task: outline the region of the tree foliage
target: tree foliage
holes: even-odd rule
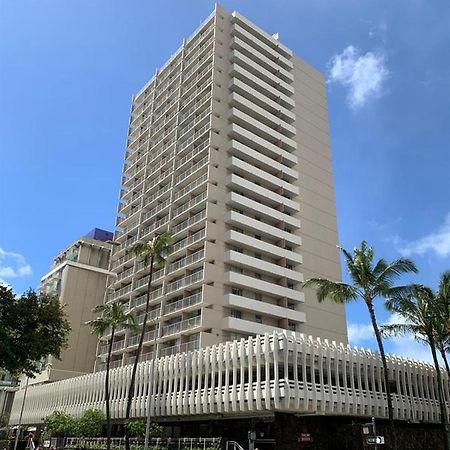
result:
[[[144,420],[135,419],[129,420],[126,424],[126,428],[128,432],[130,437],[141,438],[145,436],[146,427],[146,423]],[[155,438],[161,438],[165,436],[164,429],[163,427],[155,423],[152,423],[150,429],[150,437]]]
[[[82,416],[78,421],[79,425],[78,426],[79,431],[79,435],[85,437],[97,437],[102,435],[104,423],[105,423],[105,414],[101,410],[97,409],[89,409],[84,412]]]
[[[55,437],[79,436],[79,421],[72,416],[62,411],[54,411],[53,413],[43,418],[43,422],[46,429],[46,435]]]
[[[42,419],[46,429],[46,436],[53,437],[72,437],[76,436],[89,437],[97,437],[102,435],[103,430],[103,426],[105,422],[105,415],[101,410],[95,409],[87,409],[80,418],[76,418],[62,411],[56,411]]]
[[[0,368],[14,375],[24,374],[30,377],[39,370],[40,362],[44,357],[51,355],[59,359],[61,350],[66,346],[71,328],[64,307],[57,297],[45,294],[39,294],[31,289],[17,298],[10,287],[0,285]]]

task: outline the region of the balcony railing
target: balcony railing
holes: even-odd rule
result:
[[[170,190],[171,186],[171,182],[170,182],[162,188],[157,191],[153,194],[145,199],[144,204],[144,206],[149,204],[151,203],[159,197]]]
[[[119,274],[116,280],[119,281],[120,281],[129,276],[133,274],[133,272],[134,268],[132,267]]]
[[[209,160],[209,156],[210,155],[206,156],[183,172],[175,178],[174,183],[175,186],[196,171],[207,164]]]
[[[177,301],[166,305],[164,308],[164,314],[169,314],[186,308],[197,304],[201,303],[202,299],[202,291],[197,293],[190,296]]]
[[[142,342],[150,342],[154,340],[157,333],[156,329],[151,331],[149,331],[144,334],[144,341]],[[134,346],[139,344],[140,336],[142,335],[138,334],[129,338],[128,337],[127,346],[129,347]]]
[[[201,240],[205,238],[206,234],[206,229],[202,229],[190,236],[179,241],[173,245],[173,253],[174,253],[183,249],[192,244]]]
[[[170,205],[170,199],[168,199],[166,200],[150,210],[143,215],[143,221],[144,221],[151,218],[157,214],[162,210],[166,208],[166,207]]]
[[[141,233],[141,237],[144,237],[153,232],[153,231],[167,223],[170,219],[169,214],[167,214],[167,215],[151,224],[151,225],[143,229]]]
[[[202,249],[173,263],[168,266],[168,274],[180,269],[200,260],[205,257],[205,253],[204,249]]]
[[[207,192],[206,190],[189,201],[185,203],[173,210],[173,218],[174,218],[193,207],[197,205],[203,201],[207,198]]]
[[[109,298],[110,301],[113,301],[121,297],[122,296],[127,294],[131,292],[132,288],[132,285],[130,284],[114,292]]]
[[[146,294],[144,294],[140,296],[131,300],[130,303],[130,308],[133,308],[142,305],[146,303]],[[150,302],[151,301],[163,295],[163,288],[161,287],[157,289],[151,292],[150,298]]]
[[[149,275],[148,275],[144,277],[136,281],[135,280],[134,289],[135,289],[139,288],[148,284],[149,279]],[[156,281],[163,277],[164,275],[164,269],[160,269],[154,273],[152,277],[152,281]]]
[[[130,238],[118,247],[119,252],[120,251],[126,249],[136,242],[137,240],[137,236],[134,236]]]
[[[125,340],[121,340],[121,341],[114,342],[112,345],[112,351],[117,351],[123,349],[125,346]]]
[[[167,336],[173,334],[179,333],[179,332],[195,328],[201,325],[201,316],[197,316],[192,318],[175,323],[168,325],[164,326],[162,330],[162,335]]]
[[[190,218],[185,220],[179,224],[172,228],[172,234],[174,235],[180,232],[206,218],[206,209],[204,209]]]
[[[192,351],[199,349],[200,343],[199,339],[194,341],[188,342],[187,343],[179,344],[161,349],[160,355],[161,357],[173,355],[172,354],[187,352]]]
[[[203,175],[196,179],[192,182],[190,183],[182,189],[178,191],[173,194],[173,201],[175,201],[196,188],[205,182],[208,178],[208,174],[203,174]]]
[[[210,129],[211,125],[212,124],[208,123],[203,126],[196,132],[187,139],[181,143],[178,147],[177,151],[178,153],[182,151],[186,148],[200,136],[206,132]]]
[[[187,286],[203,279],[204,273],[203,269],[193,274],[177,280],[168,284],[166,288],[166,293],[169,293],[177,290],[185,286]]]

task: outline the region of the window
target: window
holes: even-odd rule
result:
[[[254,257],[258,259],[262,259],[262,255],[260,253],[256,253],[255,252]]]
[[[288,321],[288,328],[290,331],[294,331],[295,333],[296,329],[296,323],[292,321]]]
[[[262,324],[263,322],[262,316],[257,314],[255,314],[255,322],[258,323]]]
[[[262,294],[259,293],[255,293],[254,296],[255,300],[262,301]]]
[[[292,289],[293,291],[294,287],[294,283],[290,282],[287,283],[287,288],[290,289]]]
[[[230,311],[230,317],[236,318],[238,319],[242,319],[242,312],[240,310],[232,309]]]
[[[259,280],[263,279],[262,278],[261,274],[260,273],[256,273],[255,271],[255,278]]]
[[[286,268],[290,270],[293,270],[293,265],[290,264],[286,264]]]
[[[287,302],[289,303],[287,305],[288,309],[295,310],[295,303],[291,302]]]
[[[261,236],[260,235],[256,235],[256,233],[254,237],[256,238],[254,239],[261,240]]]
[[[232,290],[232,294],[240,296],[243,296],[243,290],[238,288],[233,287]]]

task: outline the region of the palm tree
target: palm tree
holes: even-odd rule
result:
[[[374,307],[374,300],[379,297],[386,298],[393,287],[393,282],[402,274],[412,272],[417,273],[417,268],[410,259],[401,258],[389,263],[382,259],[374,262],[374,249],[368,246],[366,242],[362,241],[360,248],[354,248],[353,254],[343,248],[339,247],[344,256],[351,284],[320,278],[313,278],[303,283],[303,287],[317,287],[317,300],[321,302],[328,298],[333,302],[343,304],[360,299],[364,301],[367,307],[378,346],[382,362],[389,418],[393,448],[397,448],[394,425],[392,401],[385,353],[381,334],[377,322]]]
[[[435,327],[437,336],[436,339],[436,345],[444,362],[449,379],[450,379],[450,369],[447,357],[447,354],[450,350],[450,271],[444,272],[446,273],[441,274],[438,291],[436,293],[437,310]]]
[[[439,293],[435,294],[430,288],[422,285],[411,285],[407,291],[397,293],[387,300],[386,306],[389,311],[397,314],[403,319],[403,323],[387,325],[382,327],[383,334],[388,335],[399,335],[411,333],[417,341],[425,343],[429,345],[432,355],[437,377],[438,385],[438,393],[440,406],[441,422],[444,434],[445,448],[449,450],[450,446],[450,438],[448,434],[448,421],[442,379],[441,369],[437,358],[436,343],[436,330],[435,325],[439,316],[439,304],[437,300]]]
[[[136,318],[133,312],[127,312],[123,304],[117,302],[109,304],[99,305],[94,308],[93,312],[101,315],[97,318],[86,323],[91,326],[91,333],[101,338],[110,328],[111,332],[111,336],[109,340],[108,353],[106,363],[105,388],[106,417],[107,423],[107,450],[110,450],[111,444],[111,423],[110,404],[109,381],[110,364],[112,348],[115,333],[118,327],[122,327],[133,330],[137,328]]]
[[[167,258],[172,252],[172,237],[170,233],[166,232],[159,235],[155,235],[152,240],[146,243],[140,243],[134,246],[128,253],[138,257],[142,257],[144,265],[149,267],[149,271],[146,297],[146,305],[140,338],[133,366],[128,393],[126,408],[126,423],[130,420],[131,409],[134,392],[136,373],[140,354],[142,350],[148,318],[150,303],[152,283],[153,272],[155,268],[160,268],[164,267]],[[125,438],[126,450],[130,450],[129,433],[125,427]]]

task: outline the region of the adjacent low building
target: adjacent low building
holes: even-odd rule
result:
[[[86,322],[94,318],[92,310],[95,306],[103,303],[105,296],[112,244],[113,233],[96,228],[76,241],[55,257],[49,272],[42,277],[40,287],[41,292],[57,295],[66,308],[71,327],[69,338],[68,347],[62,350],[60,360],[49,356],[42,364],[43,371],[34,378],[30,379],[30,384],[55,381],[92,372],[96,361],[97,337],[92,334]]]

